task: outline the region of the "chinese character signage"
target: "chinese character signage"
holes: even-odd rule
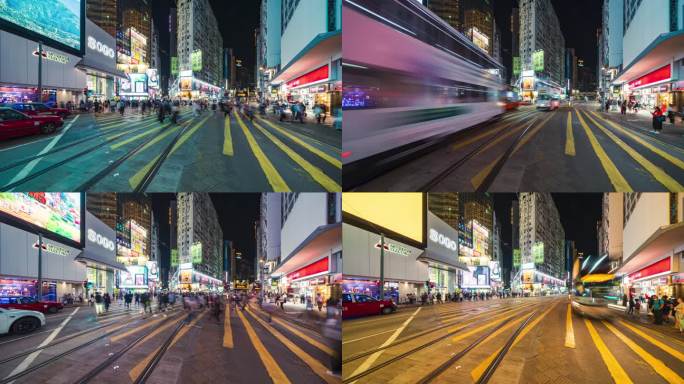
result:
[[[178,250],[176,249],[171,249],[171,266],[174,267],[178,266],[179,264]]]
[[[513,74],[516,76],[520,74],[521,72],[521,62],[520,57],[513,57]]]
[[[191,247],[191,252],[192,262],[193,264],[197,264],[202,262],[202,244],[198,242],[198,243],[193,244]]]
[[[196,51],[192,52],[191,56],[192,70],[195,71],[201,71],[202,69],[202,53],[201,49]]]
[[[532,254],[534,259],[534,263],[537,264],[542,264],[544,261],[544,246],[543,242],[538,242],[533,245],[532,250]]]
[[[533,61],[534,71],[539,72],[543,71],[544,69],[544,50],[540,50],[533,53]]]
[[[521,263],[521,253],[520,249],[514,249],[513,252],[513,266],[517,268],[518,267],[520,267]]]
[[[173,75],[177,75],[179,72],[178,57],[171,57],[171,74]]]

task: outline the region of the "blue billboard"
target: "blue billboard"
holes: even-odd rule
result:
[[[9,31],[36,41],[41,41],[47,45],[68,52],[82,56],[84,52],[85,6],[85,0],[0,0],[0,28]]]

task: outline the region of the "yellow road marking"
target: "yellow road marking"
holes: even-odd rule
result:
[[[259,146],[256,140],[242,120],[237,112],[236,112],[235,116],[245,136],[251,149],[274,191],[279,192],[290,191],[290,189],[280,175],[266,155]]]
[[[504,126],[499,129],[495,129],[487,130],[480,134],[471,138],[459,142],[452,147],[455,151],[461,148],[488,136],[490,136],[495,133],[499,133],[501,132],[515,123],[514,118],[511,118],[510,122],[506,121]]]
[[[591,117],[588,113],[584,112],[588,119],[591,121],[600,129],[612,140],[633,158],[638,163],[650,173],[653,177],[670,191],[680,191],[684,190],[684,186],[683,186],[670,176],[661,168],[657,166],[648,160],[642,155],[636,151],[613,133],[606,128]]]
[[[327,383],[331,384],[340,382],[337,378],[327,373],[327,368],[319,361],[307,353],[277,330],[260,318],[252,313],[248,307],[247,309],[247,313],[256,320],[267,330],[300,359],[308,365],[314,373],[315,373]]]
[[[143,178],[149,171],[156,162],[161,156],[160,154],[156,156],[137,172],[129,178],[129,182],[130,186],[134,188],[139,185]],[[209,117],[209,115],[196,124],[189,130],[184,133],[179,139],[168,153],[167,158],[171,156],[188,138],[194,134]],[[189,121],[188,125],[193,121]]]
[[[287,131],[267,120],[260,117],[259,119],[289,138],[295,142],[328,162],[338,168],[342,167],[341,161],[314,147]]]
[[[321,170],[306,160],[276,137],[254,121],[253,125],[279,148],[284,152],[296,163],[306,171],[313,179],[327,190],[330,191],[341,191],[341,186],[333,180]]]
[[[330,348],[324,344],[310,337],[302,332],[296,328],[288,324],[284,321],[274,316],[272,320],[277,323],[284,327],[294,334],[298,336],[312,345],[331,356],[334,355],[334,351]]]
[[[136,364],[129,372],[129,377],[134,381],[138,378],[144,369],[149,363],[161,347],[157,347],[157,348]],[[168,350],[192,327],[204,316],[206,312],[203,312],[187,325],[182,328],[169,345],[167,349]],[[177,323],[171,322],[162,328],[167,328],[172,325],[177,325]]]
[[[231,349],[234,347],[233,342],[230,314],[230,307],[229,303],[226,303],[225,310],[224,326],[223,347]]]
[[[121,334],[116,335],[110,338],[111,342],[115,342],[124,338],[134,333],[138,332],[142,330],[150,327],[157,324],[165,319],[165,318],[161,317],[158,319],[156,319],[152,321],[145,323],[142,325],[129,330]]]
[[[523,312],[519,311],[511,311],[513,312],[503,313],[489,317],[492,321],[480,326],[469,330],[463,333],[459,333],[451,339],[452,342],[456,342],[461,340],[471,335],[479,332],[485,329],[490,328],[498,324],[501,320],[505,320],[510,318]],[[448,330],[450,332],[460,329],[464,328],[472,324],[472,321],[464,324],[459,325]]]
[[[624,133],[631,138],[639,143],[672,163],[682,169],[684,169],[684,162],[678,158],[649,143],[641,138],[637,135],[611,121],[600,116],[592,111],[591,114],[612,126],[616,129]],[[668,145],[670,144],[664,143],[662,143]]]
[[[527,325],[518,335],[514,341],[511,345],[510,349],[516,346],[524,337],[528,333],[559,303],[556,302],[539,316]],[[502,348],[500,348],[490,355],[471,371],[471,376],[474,381],[478,381],[486,369],[496,356],[500,352]]]
[[[603,324],[632,350],[636,353],[653,368],[655,372],[662,376],[665,380],[672,384],[680,384],[684,383],[684,379],[675,372],[669,368],[663,362],[647,352],[633,341],[608,322],[603,320]]]
[[[644,332],[631,325],[624,321],[620,320],[619,322],[624,326],[629,329],[633,332],[655,345],[661,349],[667,352],[681,361],[684,362],[684,353],[680,352],[677,350],[660,341],[655,339]]]
[[[636,324],[633,323],[632,325],[639,329],[640,329],[645,332],[667,340],[683,346],[684,346],[684,342],[663,333],[654,329],[653,329]]]
[[[572,317],[571,304],[567,305],[566,328],[565,347],[572,348],[576,348],[573,326],[572,321]]]
[[[224,137],[223,150],[223,154],[229,156],[233,156],[234,153],[233,150],[230,122],[230,115],[225,117],[224,126]]]
[[[271,354],[267,350],[257,335],[255,331],[241,312],[242,311],[236,311],[247,332],[248,336],[256,350],[269,375],[275,384],[286,383],[291,383],[280,367],[275,361]]]
[[[591,337],[599,352],[604,362],[615,382],[620,384],[625,383],[632,383],[632,381],[605,344],[592,324],[588,319],[584,319],[586,325]]]
[[[155,128],[136,135],[120,142],[115,143],[110,147],[113,149],[117,149],[129,143],[137,140],[153,133],[157,133],[163,129],[165,127],[158,127],[160,128]],[[138,128],[134,128],[134,129],[143,128],[141,127],[136,127]]]
[[[576,156],[575,148],[573,132],[572,125],[572,112],[569,111],[567,117],[566,141],[565,150],[565,154],[571,156]]]
[[[477,189],[491,172],[495,165],[499,162],[503,155],[499,155],[496,159],[481,170],[471,179],[471,183],[474,188]],[[551,114],[528,133],[516,146],[511,153],[511,157],[536,134],[551,118],[555,113],[555,111]],[[510,133],[513,133],[521,130],[524,127],[521,127],[515,131],[511,131]],[[504,137],[510,134],[507,134]]]
[[[631,192],[632,190],[628,183],[621,174],[615,165],[603,149],[591,130],[583,119],[579,110],[576,111],[579,121],[588,137],[592,147],[593,148],[612,184],[616,191],[621,192]]]

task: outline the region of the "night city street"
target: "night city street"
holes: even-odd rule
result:
[[[537,111],[534,107],[524,106],[517,111],[506,114],[497,122],[473,128],[446,140],[437,148],[354,188],[358,191],[486,191],[499,192],[522,191],[562,191],[585,192],[614,191],[680,191],[684,189],[684,135],[666,126],[661,134],[654,134],[649,128],[650,121],[632,115],[622,116],[616,113],[599,112],[596,103],[576,103],[571,107],[564,104],[556,112]]]
[[[341,344],[340,292],[337,281],[341,280],[341,194],[320,193],[209,194],[205,193],[152,194],[31,192],[33,193],[0,193],[0,383],[143,383],[204,383],[213,382],[250,383],[340,383]]]
[[[342,284],[343,302],[342,381],[350,383],[684,383],[684,278],[682,258],[684,250],[684,193],[609,193],[597,194],[502,193],[343,193],[343,246],[346,251]]]
[[[310,4],[278,0],[4,0],[0,2],[0,191],[209,192],[239,192],[340,191],[342,162],[341,61],[341,0],[311,0]]]
[[[680,0],[653,0],[646,2],[631,0],[397,0],[393,1],[343,0],[344,81],[343,102],[345,125],[342,149],[344,191],[490,191],[497,192],[538,191],[543,192],[682,191],[684,183],[684,73],[681,68],[684,57],[684,3]]]

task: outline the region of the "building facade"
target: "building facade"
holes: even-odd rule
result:
[[[270,99],[284,99],[290,102],[304,102],[310,113],[315,103],[324,105],[328,114],[337,117],[341,115],[342,58],[342,0],[308,2],[294,0],[281,0],[280,69],[270,81],[270,89],[265,90]],[[277,66],[268,62],[268,67],[273,68]],[[267,15],[267,20],[271,20],[271,15]]]
[[[223,67],[223,39],[218,27],[215,15],[208,0],[178,0],[177,5],[177,20],[178,26],[177,46],[178,62],[180,79],[176,93],[185,98],[191,98],[218,97],[223,77],[222,71]]]
[[[677,297],[684,294],[684,193],[629,193],[624,195],[624,230],[622,236],[624,241],[621,266],[616,273],[621,276],[625,293],[636,296],[657,294],[659,296]]]
[[[326,300],[331,297],[338,299],[340,294],[337,283],[342,277],[342,232],[341,193],[280,193],[281,205],[280,262],[276,265],[271,276],[272,288],[280,292],[287,292],[297,297],[303,296],[315,299],[319,294]]]
[[[553,291],[558,292],[565,288],[565,233],[560,221],[560,217],[553,199],[549,193],[519,193],[519,200],[521,263],[522,291],[536,294],[547,291]]]
[[[425,0],[424,5],[439,17],[445,21],[456,30],[462,31],[461,6],[461,0]]]
[[[657,106],[664,110],[671,108],[679,112],[684,111],[684,52],[681,48],[684,44],[684,0],[624,0],[624,33],[622,41],[622,68],[613,81],[613,95],[622,99],[639,102],[644,110],[652,110]]]
[[[565,62],[565,40],[561,30],[558,18],[550,0],[520,0],[519,5],[520,34],[519,39],[520,44],[521,70],[523,77],[531,80],[522,80],[521,89],[525,99],[535,99],[540,92],[553,93],[561,93],[564,88]]]

